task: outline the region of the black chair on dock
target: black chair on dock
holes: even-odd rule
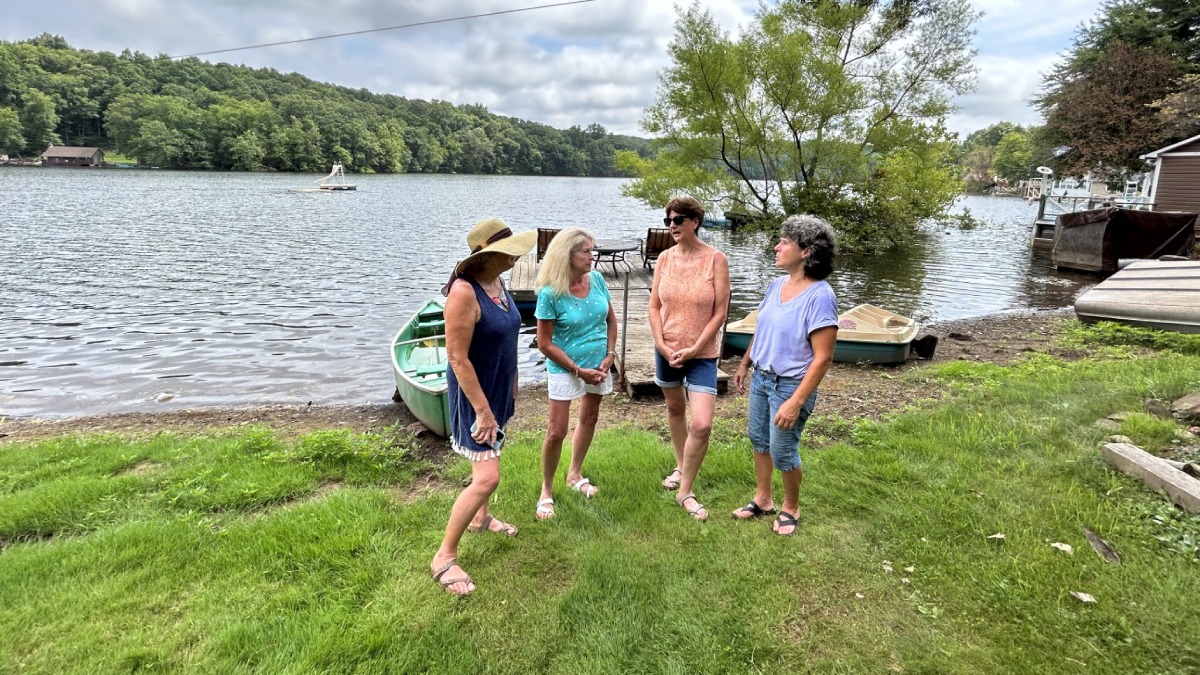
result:
[[[546,228],[537,228],[537,236],[536,261],[540,263],[544,256],[548,246],[553,238],[561,231],[560,229]]]
[[[641,243],[641,251],[644,267],[649,270],[653,270],[653,265],[657,260],[660,254],[676,244],[668,228],[648,228],[646,237]]]

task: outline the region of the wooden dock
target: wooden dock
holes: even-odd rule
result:
[[[618,323],[617,357],[616,362],[619,386],[631,397],[661,396],[661,391],[654,381],[654,345],[648,317],[648,305],[653,279],[652,272],[645,267],[639,252],[629,252],[624,262],[611,263],[606,260],[596,265],[596,270],[601,272],[607,284]],[[508,287],[519,306],[532,307],[536,302],[536,287],[537,265],[535,252],[531,252],[521,258],[510,273]],[[729,375],[718,370],[718,391],[724,393]]]

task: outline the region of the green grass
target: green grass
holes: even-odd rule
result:
[[[1176,397],[1200,387],[1200,357],[1163,353],[1135,358],[1065,362],[1038,355],[1010,368],[956,361],[921,373],[954,391],[951,397],[871,423],[824,419],[813,431],[850,439],[806,452],[799,535],[773,537],[768,522],[734,523],[727,514],[752,496],[750,450],[738,420],[719,420],[697,490],[713,514],[707,524],[692,523],[658,485],[674,460],[658,435],[626,427],[599,433],[586,469],[602,492],[591,502],[560,489],[554,521],[535,523],[540,436],[517,435],[505,451],[493,511],[522,528],[519,538],[467,534],[459,555],[479,586],[471,598],[454,600],[429,579],[428,566],[467,463],[453,460],[430,489],[410,448],[390,437],[324,431],[285,443],[263,430],[133,441],[112,437],[67,438],[0,449],[0,672],[635,672],[639,673],[944,672],[1195,672],[1200,666],[1200,646],[1187,638],[1200,623],[1200,519],[1188,517],[1099,461],[1094,420],[1114,411],[1138,411],[1145,397]],[[1113,543],[1122,564],[1104,564],[1082,537],[1085,526]],[[1129,430],[1159,439],[1162,427],[1134,415]],[[1091,593],[1096,604],[1080,604],[1070,591]],[[1051,541],[1072,544],[1073,557],[1051,547]]]
[[[123,155],[113,151],[105,151],[104,159],[106,163],[117,164],[133,164],[135,165],[139,163],[136,157]]]

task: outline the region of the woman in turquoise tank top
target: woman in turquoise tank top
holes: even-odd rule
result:
[[[568,228],[556,234],[546,251],[537,276],[538,296],[536,310],[538,347],[546,357],[549,402],[548,429],[542,447],[542,489],[536,508],[536,516],[540,521],[554,517],[553,482],[561,459],[562,447],[568,429],[572,400],[580,399],[579,416],[572,439],[571,458],[566,477],[568,487],[588,498],[597,495],[598,487],[582,474],[583,464],[593,436],[603,398],[613,391],[611,371],[616,355],[614,349],[617,336],[617,323],[606,282],[600,273],[592,269],[595,240],[590,232],[581,228]]]

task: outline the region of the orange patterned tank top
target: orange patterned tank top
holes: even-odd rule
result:
[[[680,249],[673,247],[660,254],[657,264],[659,272],[659,297],[661,304],[661,322],[664,341],[668,348],[675,350],[693,347],[716,310],[714,263],[717,250],[709,246],[696,263],[684,265],[677,264],[676,255]],[[716,332],[705,345],[698,345],[694,358],[715,358],[719,356],[719,346]]]

